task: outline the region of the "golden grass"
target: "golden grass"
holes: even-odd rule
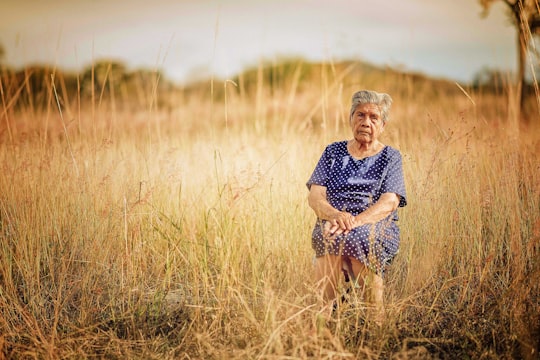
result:
[[[131,111],[108,99],[92,104],[63,98],[63,116],[58,115],[53,94],[48,111],[3,108],[0,165],[0,355],[10,358],[266,358],[537,358],[540,333],[539,285],[540,227],[540,138],[536,127],[520,132],[511,117],[512,96],[446,90],[411,76],[387,73],[375,78],[332,64],[315,69],[306,80],[294,75],[270,86],[261,75],[247,92],[242,81],[213,83],[224,91],[220,96],[210,94],[210,85],[192,94],[183,90],[167,94],[167,106],[148,106],[146,111]],[[307,205],[305,184],[326,143],[350,136],[346,120],[351,92],[366,87],[389,92],[394,98],[392,117],[383,141],[402,150],[409,203],[401,212],[402,247],[387,277],[386,298],[388,317],[383,327],[378,329],[360,310],[345,312],[323,327],[318,324],[311,282],[312,253],[309,236],[315,217]],[[9,123],[11,137],[4,131]]]

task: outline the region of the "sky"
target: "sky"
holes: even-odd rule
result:
[[[32,64],[51,64],[63,69],[79,71],[96,60],[107,59],[119,60],[132,69],[143,68],[160,69],[167,78],[182,84],[196,77],[214,75],[225,78],[233,76],[247,67],[257,66],[259,60],[274,61],[287,57],[299,57],[311,61],[358,60],[468,83],[484,67],[512,72],[516,67],[515,33],[506,16],[502,4],[496,4],[483,19],[479,0],[0,0],[0,42],[5,50],[4,62],[16,68]]]

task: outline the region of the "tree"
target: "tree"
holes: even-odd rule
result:
[[[122,62],[113,60],[102,59],[97,61],[86,68],[82,75],[81,84],[83,91],[96,94],[99,96],[106,92],[117,89],[120,84],[125,78],[127,72],[126,67]]]
[[[516,29],[517,35],[518,66],[517,77],[517,88],[520,107],[523,110],[525,99],[524,91],[525,81],[525,74],[527,59],[527,54],[530,48],[534,35],[540,35],[540,5],[539,0],[479,0],[484,10],[483,17],[487,15],[492,4],[497,1],[502,1],[507,7],[512,23]]]
[[[504,88],[506,83],[504,74],[501,70],[484,67],[475,74],[472,83],[474,87],[486,89],[490,91],[500,92]]]

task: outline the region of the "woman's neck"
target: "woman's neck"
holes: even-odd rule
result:
[[[350,154],[354,157],[359,159],[375,155],[379,152],[384,148],[384,144],[380,143],[378,140],[369,143],[363,142],[359,142],[355,139],[353,139],[348,142],[347,147]]]

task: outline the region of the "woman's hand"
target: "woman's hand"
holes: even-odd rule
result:
[[[308,200],[310,206],[315,212],[318,218],[326,220],[323,229],[323,236],[330,239],[341,234],[348,234],[353,228],[361,225],[361,223],[350,213],[343,211],[339,211],[330,204],[327,199],[327,188],[319,185],[313,184],[310,189]]]
[[[355,217],[351,214],[347,212],[339,212],[334,215],[324,224],[323,231],[323,236],[330,238],[343,234],[347,234],[355,227],[359,225],[356,222]]]

